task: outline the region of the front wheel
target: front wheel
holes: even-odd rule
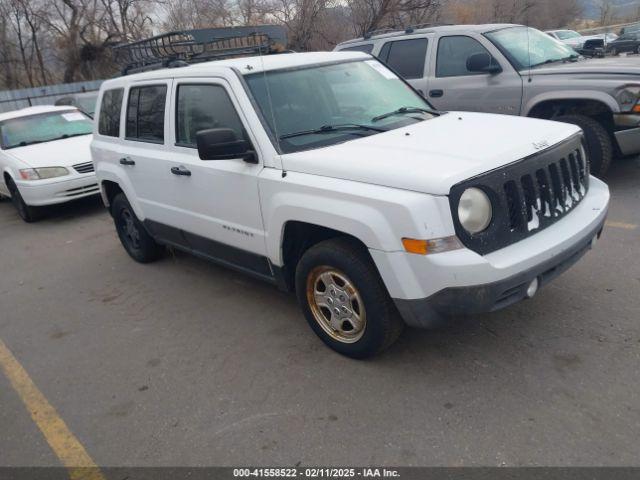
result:
[[[344,238],[322,241],[305,252],[296,269],[296,293],[301,307],[310,326],[326,345],[345,356],[362,359],[375,355],[391,345],[401,333],[404,325],[373,263],[365,249],[354,241]]]
[[[11,195],[12,202],[22,220],[28,223],[36,222],[41,216],[41,211],[36,207],[27,205],[22,196],[16,184],[9,178],[7,181],[7,186]]]
[[[117,232],[121,242],[128,254],[136,261],[142,263],[148,263],[158,259],[164,254],[164,248],[160,245],[151,237],[135,214],[132,207],[123,193],[118,193],[112,201],[111,210]]]
[[[608,170],[613,158],[613,147],[611,137],[605,128],[597,121],[592,118],[581,115],[563,115],[552,119],[560,122],[573,124],[579,126],[583,131],[585,135],[587,154],[590,164],[591,173],[601,178]]]

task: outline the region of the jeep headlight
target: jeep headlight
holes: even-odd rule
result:
[[[632,87],[627,87],[619,91],[617,95],[617,100],[622,112],[629,112],[640,113],[640,86],[634,86]]]
[[[490,199],[483,190],[474,187],[466,189],[461,196],[458,205],[458,218],[463,228],[472,234],[477,234],[487,229],[491,222],[492,218],[492,207]]]
[[[38,180],[47,179],[64,176],[69,174],[68,168],[63,167],[42,167],[44,168],[26,169],[20,169],[20,175],[23,180]]]

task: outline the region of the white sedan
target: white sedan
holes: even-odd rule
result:
[[[26,222],[37,220],[39,211],[38,207],[62,203],[99,193],[90,152],[93,125],[89,118],[74,107],[38,106],[11,112],[0,114],[0,168],[2,175],[0,182],[0,196],[10,197],[20,216]]]

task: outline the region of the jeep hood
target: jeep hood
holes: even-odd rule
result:
[[[76,164],[89,162],[91,161],[90,146],[92,135],[91,134],[29,145],[22,147],[16,147],[4,151],[4,152],[21,161],[31,168],[52,167],[56,166],[69,167]]]
[[[573,74],[624,75],[636,76],[635,80],[640,81],[640,63],[637,58],[631,57],[609,57],[611,58],[580,60],[576,62],[558,63],[551,64],[534,68],[530,71],[532,75],[547,75],[560,74],[564,75]],[[522,74],[526,74],[523,70]]]
[[[448,195],[451,187],[464,180],[524,158],[542,149],[555,145],[578,133],[580,129],[573,125],[542,120],[493,114],[450,112],[439,117],[414,124],[410,126],[345,142],[337,145],[282,155],[283,168],[289,171],[317,175],[439,195]]]

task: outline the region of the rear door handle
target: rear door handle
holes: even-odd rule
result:
[[[432,90],[429,92],[429,96],[433,98],[439,98],[444,96],[444,91],[440,89],[435,89],[437,90]]]
[[[182,166],[178,167],[172,167],[171,169],[171,173],[175,175],[182,176],[191,176],[191,171]]]
[[[122,165],[131,166],[135,165],[135,161],[127,157],[119,159],[119,163]]]

